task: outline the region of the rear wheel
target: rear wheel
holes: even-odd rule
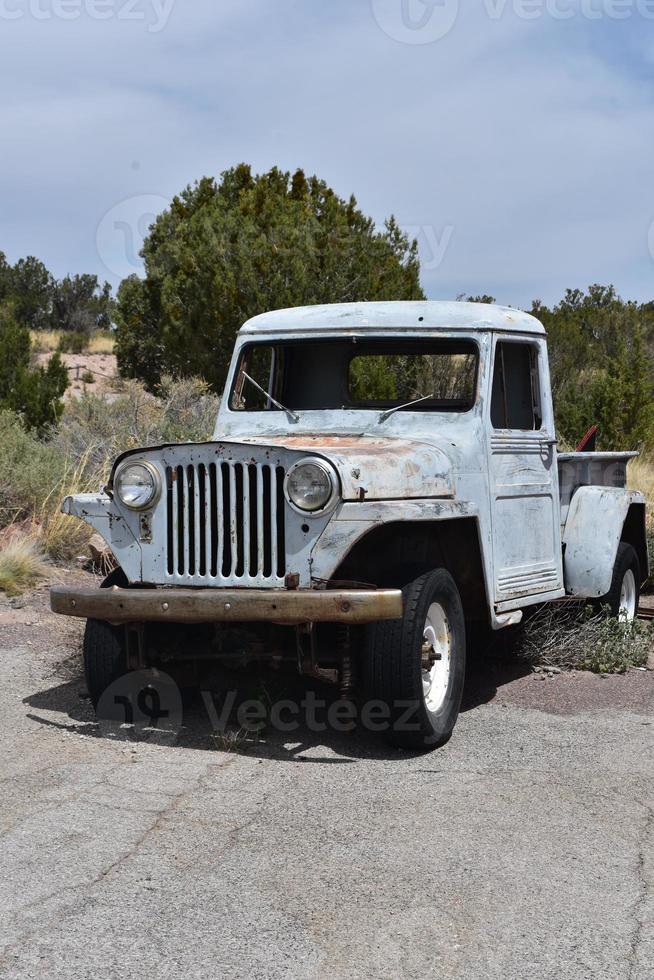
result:
[[[639,559],[633,547],[623,541],[619,546],[613,573],[611,589],[598,603],[602,606],[609,605],[612,614],[624,622],[631,622],[636,619],[638,612],[641,579]]]
[[[369,699],[383,703],[390,718],[387,739],[396,745],[409,748],[430,749],[443,745],[449,740],[458,717],[465,676],[465,650],[466,644],[464,614],[459,592],[451,575],[445,569],[438,569],[417,579],[404,589],[404,614],[402,619],[374,624],[369,627],[365,655],[366,692]]]

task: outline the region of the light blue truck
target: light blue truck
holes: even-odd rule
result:
[[[89,523],[104,538],[120,566],[99,591],[53,588],[51,602],[55,613],[86,618],[85,667],[93,702],[118,675],[157,660],[162,634],[178,637],[195,630],[195,647],[218,657],[240,651],[244,658],[297,657],[312,670],[337,670],[345,694],[357,683],[364,696],[388,707],[388,738],[403,746],[437,746],[448,739],[457,720],[464,680],[467,632],[477,624],[497,630],[519,623],[527,607],[571,596],[608,603],[615,614],[633,620],[648,567],[644,495],[627,489],[627,464],[636,453],[557,453],[545,331],[538,320],[518,310],[474,303],[391,302],[320,306],[269,312],[248,321],[239,332],[212,441],[133,450],[119,457],[104,492],[65,499],[62,510]]]

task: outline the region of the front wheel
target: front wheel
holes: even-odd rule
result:
[[[390,718],[387,738],[393,744],[405,748],[431,749],[441,746],[449,740],[457,720],[464,686],[466,640],[464,614],[459,592],[452,576],[444,569],[438,569],[415,580],[404,589],[404,614],[402,619],[372,624],[368,629],[365,656],[366,693],[369,700],[382,702]]]
[[[85,676],[88,690],[93,706],[97,710],[99,702],[105,690],[116,680],[128,672],[128,665],[126,631],[123,627],[113,626],[106,622],[95,620],[87,620],[83,645],[83,655]],[[128,583],[123,571],[117,568],[102,582],[101,589],[110,589],[116,586],[124,588]]]
[[[108,623],[91,619],[87,621],[83,645],[83,649],[85,676],[88,690],[93,705],[96,710],[103,694],[110,685],[128,672],[126,633],[125,628],[113,626]]]

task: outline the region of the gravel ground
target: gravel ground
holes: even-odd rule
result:
[[[654,674],[641,671],[608,680],[581,674],[544,679],[509,663],[476,668],[453,740],[439,752],[420,756],[389,750],[371,736],[299,733],[266,737],[242,756],[215,749],[200,698],[188,700],[178,741],[168,745],[111,737],[95,724],[79,670],[79,625],[49,615],[44,590],[18,609],[0,599],[0,692],[2,736],[0,975],[10,977],[122,977],[144,973],[157,977],[496,978],[598,978],[648,980],[654,975]]]

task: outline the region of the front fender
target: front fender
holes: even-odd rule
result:
[[[645,506],[645,499],[642,493],[623,489],[594,486],[578,488],[572,499],[562,537],[564,548],[564,575],[566,591],[569,595],[584,598],[596,598],[608,594],[610,587],[618,549],[629,510],[634,505]]]
[[[61,511],[65,514],[79,518],[92,527],[104,540],[113,553],[130,582],[140,582],[142,571],[142,550],[133,532],[124,518],[116,509],[112,500],[103,492],[93,494],[82,494],[66,497],[61,506]]]
[[[345,503],[318,539],[312,553],[312,578],[329,580],[358,542],[373,530],[386,524],[398,524],[412,522],[430,523],[478,516],[478,509],[474,504],[449,500],[422,500],[392,501],[361,503]]]

